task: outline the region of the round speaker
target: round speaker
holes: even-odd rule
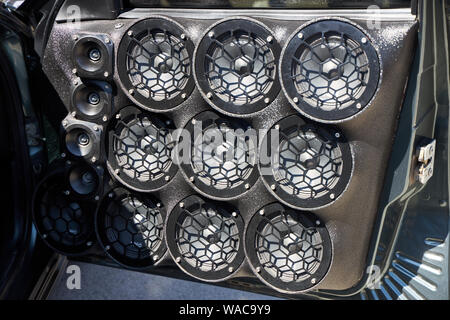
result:
[[[273,203],[259,210],[252,218],[246,229],[245,238],[245,248],[247,257],[254,272],[261,281],[279,292],[292,294],[310,290],[317,285],[327,275],[332,259],[332,243],[328,232],[325,226],[319,219],[308,213],[285,208],[280,203]]]
[[[181,26],[173,20],[161,17],[153,17],[139,22],[132,26],[123,37],[119,46],[117,60],[118,71],[122,87],[133,102],[146,109],[157,112],[166,111],[173,109],[184,101],[192,92],[194,88],[194,81],[192,77],[192,67],[191,58],[193,54],[193,43],[188,39]]]
[[[111,40],[106,36],[88,35],[90,36],[75,36],[76,41],[73,47],[72,56],[78,76],[82,78],[97,78],[101,79],[106,78],[110,78],[112,74],[112,55],[113,45]]]
[[[76,255],[84,253],[93,245],[94,233],[94,226],[93,215],[95,207],[92,203],[74,198],[68,188],[65,179],[65,175],[62,170],[45,178],[37,187],[33,199],[33,220],[38,232],[46,244],[54,250],[65,255]]]
[[[183,200],[169,214],[166,225],[166,238],[169,251],[177,264],[183,271],[195,278],[205,281],[213,282],[222,281],[232,276],[240,267],[245,257],[242,240],[244,226],[244,222],[238,211],[224,203],[207,202],[198,196],[193,195]]]
[[[87,158],[91,156],[98,151],[96,147],[97,142],[97,138],[96,136],[89,127],[81,125],[74,125],[66,128],[65,138],[65,142],[67,150],[72,154],[77,157],[82,157]]]
[[[359,113],[369,105],[378,89],[381,77],[380,72],[380,61],[377,51],[366,34],[365,34],[353,23],[339,20],[327,19],[312,23],[298,29],[291,37],[282,53],[280,68],[283,89],[291,104],[302,114],[314,120],[324,122],[339,122],[349,119]]]
[[[76,116],[85,120],[93,120],[102,119],[106,115],[109,119],[112,98],[110,86],[105,83],[87,82],[79,85],[74,89],[72,96],[72,106],[71,110],[76,113]]]
[[[212,26],[206,33],[198,45],[194,54],[195,58],[195,76],[199,90],[211,106],[226,114],[237,116],[248,116],[261,110],[271,103],[279,93],[280,88],[278,79],[277,60],[280,55],[280,48],[274,37],[266,27],[255,20],[246,18],[233,18],[220,21]]]
[[[187,125],[185,129],[189,131],[191,138],[191,145],[189,161],[180,161],[180,166],[189,183],[199,192],[206,196],[219,200],[236,198],[242,195],[251,188],[259,177],[257,166],[257,146],[256,134],[246,122],[222,116],[210,111],[205,111],[194,117]]]
[[[98,192],[100,184],[100,180],[98,175],[95,169],[89,165],[82,163],[77,163],[70,168],[68,174],[68,179],[70,188],[74,193],[78,195],[86,198],[91,197]]]
[[[353,169],[353,157],[350,147],[343,134],[335,128],[322,126],[311,123],[306,123],[298,116],[294,115],[285,118],[272,127],[262,142],[262,146],[269,146],[266,155],[261,147],[260,162],[260,171],[266,185],[275,197],[285,204],[298,209],[317,209],[329,205],[338,199],[345,191],[351,178]],[[272,149],[274,143],[278,146]]]
[[[176,165],[172,162],[172,152],[175,142],[171,132],[173,131],[172,122],[168,119],[150,114],[142,111],[135,107],[130,106],[123,109],[116,115],[116,119],[110,123],[109,139],[108,146],[108,166],[112,174],[121,182],[131,189],[142,192],[146,192],[158,190],[170,182],[178,170]]]
[[[96,230],[99,242],[110,257],[118,263],[126,267],[139,269],[149,267],[155,264],[164,255],[166,248],[163,237],[164,233],[165,210],[160,202],[146,195],[132,193],[122,188],[116,188],[105,195],[100,204],[97,210],[96,217]]]

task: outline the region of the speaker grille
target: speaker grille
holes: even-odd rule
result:
[[[291,103],[305,115],[315,120],[330,122],[344,120],[356,114],[369,104],[377,89],[380,76],[380,68],[378,56],[376,51],[365,34],[352,24],[346,22],[334,20],[326,20],[311,24],[297,31],[290,40],[283,52],[281,66],[282,82]]]
[[[237,115],[247,115],[259,111],[274,100],[279,91],[278,76],[276,65],[280,50],[274,38],[266,27],[252,20],[246,19],[233,19],[220,22],[209,29],[196,50],[196,60],[195,64],[197,81],[200,89],[210,104],[221,112]]]
[[[309,290],[320,282],[327,273],[331,263],[332,249],[329,234],[322,222],[311,214],[284,208],[282,205],[275,203],[262,208],[251,220],[246,233],[246,247],[248,258],[258,277],[278,291],[291,293]]]
[[[333,128],[328,128],[306,123],[299,116],[291,116],[282,120],[271,129],[279,131],[279,146],[277,150],[271,150],[270,155],[271,161],[267,163],[261,163],[265,173],[263,177],[272,193],[285,203],[296,208],[316,209],[327,205],[335,201],[345,190],[351,178],[353,165],[351,150],[342,133]],[[272,139],[270,131],[263,145]]]
[[[245,135],[252,129],[246,122],[220,116],[213,112],[207,111],[194,117],[185,128],[191,133],[192,144],[189,164],[181,161],[181,166],[189,182],[201,192],[207,196],[220,199],[227,199],[240,196],[250,189],[258,178],[257,161],[257,141]]]
[[[151,266],[161,258],[166,249],[163,239],[163,231],[164,227],[165,213],[161,203],[146,196],[131,193],[121,188],[117,188],[107,194],[102,201],[97,212],[97,232],[100,242],[110,257],[119,263],[127,267],[134,268],[143,268]]]
[[[33,198],[33,216],[36,228],[43,239],[48,245],[56,251],[66,255],[73,255],[82,254],[92,246],[94,223],[92,218],[93,206],[86,201],[74,198],[66,185],[64,178],[64,172],[52,175],[45,179],[37,188]]]
[[[170,127],[171,121],[148,113],[143,112],[134,107],[128,107],[121,110],[112,126],[110,133],[109,152],[108,163],[115,177],[131,188],[140,191],[152,191],[160,188],[169,182],[173,177],[177,171],[177,167],[173,164],[172,157],[172,151],[174,144]]]
[[[135,103],[149,110],[162,111],[173,109],[190,95],[194,86],[192,75],[191,59],[193,50],[193,45],[183,32],[182,28],[173,21],[163,18],[152,18],[139,22],[129,29],[123,38],[119,47],[118,60],[119,75],[126,92]]]
[[[207,281],[221,281],[231,276],[243,262],[244,256],[242,237],[244,225],[242,218],[235,209],[221,203],[206,202],[198,196],[190,196],[178,204],[170,214],[167,223],[167,240],[169,249],[177,264],[187,273],[194,277]]]

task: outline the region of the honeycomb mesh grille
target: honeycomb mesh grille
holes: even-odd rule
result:
[[[145,182],[160,179],[168,172],[172,165],[172,157],[173,142],[172,137],[168,129],[155,124],[149,116],[141,114],[126,122],[120,120],[115,128],[121,128],[115,132],[113,139],[113,153],[119,168],[129,177],[134,180],[141,182]]]
[[[316,199],[330,193],[337,184],[341,176],[343,164],[342,153],[337,144],[326,140],[318,134],[317,130],[313,127],[299,125],[295,129],[288,133],[280,132],[280,141],[279,158],[274,161],[275,165],[273,175],[280,187],[288,193],[304,200]]]
[[[127,73],[132,84],[139,94],[148,99],[157,101],[170,100],[177,96],[186,86],[192,73],[189,53],[183,41],[169,31],[160,29],[151,29],[143,32],[133,39],[127,52]]]
[[[271,88],[276,78],[276,67],[275,56],[267,41],[258,35],[250,31],[240,29],[238,30],[232,30],[214,39],[213,43],[208,49],[204,59],[207,80],[210,88],[221,100],[238,105],[242,105],[254,103],[264,98]]]
[[[355,104],[363,94],[366,89],[368,82],[370,70],[368,57],[360,44],[347,37],[345,33],[331,32],[323,32],[303,42],[292,59],[291,74],[291,79],[294,83],[297,92],[305,102],[312,106],[325,111],[340,110],[344,109]]]
[[[241,135],[224,121],[219,120],[212,125],[204,129],[194,142],[192,149],[191,165],[195,174],[203,183],[216,189],[222,190],[235,188],[245,183],[250,176],[255,166],[256,159],[257,146],[254,146],[251,139],[246,139],[243,135],[243,130]],[[221,137],[222,144],[218,145],[214,144],[218,136]]]
[[[312,227],[308,228],[303,225],[292,216],[281,211],[280,214],[270,219],[264,219],[256,233],[255,243],[254,243],[259,261],[262,267],[273,277],[287,283],[294,282],[302,282],[312,277],[317,271],[322,261],[323,251],[323,241],[316,228]]]
[[[133,196],[128,196],[121,199],[114,199],[108,207],[105,213],[103,229],[105,229],[108,243],[115,252],[129,259],[136,260],[142,260],[150,258],[159,249],[163,242],[163,236],[164,220],[157,206],[142,201]]]
[[[184,214],[180,216],[176,224],[175,239],[178,250],[183,258],[191,267],[204,272],[216,272],[227,268],[230,264],[236,258],[241,242],[238,226],[231,216],[227,217],[221,214],[215,209],[207,205],[201,205],[198,209],[191,211],[184,210]]]
[[[59,248],[68,247],[76,248],[87,243],[91,233],[91,222],[86,213],[78,202],[65,195],[63,191],[58,188],[50,188],[46,193],[41,201],[38,219],[40,221],[39,226],[40,231],[46,240],[54,244]]]

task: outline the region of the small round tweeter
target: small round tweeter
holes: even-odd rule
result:
[[[76,35],[73,39],[77,39],[73,47],[72,58],[74,62],[76,72],[81,78],[98,79],[110,78],[112,75],[112,67],[113,45],[112,41],[105,35]]]
[[[136,191],[143,192],[149,192],[157,190],[161,188],[170,182],[178,170],[172,159],[172,152],[175,142],[172,136],[173,129],[171,120],[142,111],[132,105],[121,110],[110,124],[109,132],[108,151],[108,167],[115,178],[128,187]]]
[[[381,66],[378,54],[369,37],[354,24],[346,21],[326,19],[312,23],[298,29],[292,36],[283,50],[280,66],[281,80],[284,91],[290,102],[300,113],[314,120],[322,122],[339,122],[350,119],[366,108],[371,102],[379,87]]]
[[[33,198],[33,216],[34,222],[39,234],[47,245],[54,250],[65,255],[75,255],[82,254],[93,246],[94,232],[94,224],[93,215],[96,207],[91,203],[74,197],[67,185],[64,172],[60,171],[61,172],[53,173],[46,178],[38,185]]]
[[[274,196],[285,204],[297,209],[318,209],[329,205],[337,200],[345,191],[350,181],[353,170],[353,158],[350,146],[341,132],[334,128],[305,122],[298,116],[294,115],[283,119],[274,126],[263,139],[259,160],[260,164],[260,172],[267,187]]]
[[[101,120],[106,115],[108,118],[111,110],[112,95],[111,88],[107,83],[90,81],[92,82],[86,82],[79,85],[74,89],[72,96],[72,106],[71,111],[76,113],[76,116],[84,120],[90,121]]]
[[[257,159],[258,148],[256,131],[252,129],[247,122],[222,116],[212,111],[206,111],[197,115],[187,124],[186,129],[190,134],[191,144],[189,159],[178,161],[187,181],[198,191],[204,195],[217,200],[232,199],[240,196],[247,192],[255,183],[259,177]]]
[[[307,291],[318,285],[328,272],[332,261],[332,243],[328,232],[324,224],[316,217],[309,213],[288,209],[277,203],[273,203],[259,210],[252,218],[246,230],[245,237],[245,248],[248,260],[257,277],[263,282],[272,288],[283,293],[293,294]]]
[[[233,276],[241,266],[245,257],[243,245],[243,238],[244,222],[238,211],[224,203],[208,202],[197,196],[193,195],[181,201],[168,216],[166,227],[166,238],[169,251],[177,264],[182,270],[193,277],[204,281],[215,282],[225,280]]]
[[[167,18],[159,17],[154,17],[136,22],[124,35],[118,48],[117,65],[121,84],[125,92],[132,101],[141,107],[151,111],[158,112],[170,111],[187,99],[192,92],[195,86],[192,74],[193,73],[191,60],[193,55],[194,45],[178,23]]]
[[[71,190],[77,195],[88,198],[94,196],[98,192],[100,185],[100,181],[99,176],[96,171],[93,167],[85,163],[77,163],[71,167],[68,172],[68,179]]]
[[[96,217],[96,230],[99,242],[110,257],[118,263],[128,268],[141,269],[151,267],[160,260],[166,251],[166,247],[164,241],[164,232],[165,210],[159,201],[146,195],[129,192],[122,188],[117,188],[107,193],[101,202],[97,210]]]
[[[87,158],[96,157],[99,151],[100,141],[100,137],[99,128],[96,132],[93,128],[91,123],[87,123],[83,121],[74,120],[64,128],[64,138],[66,149],[73,155],[77,157]]]
[[[280,87],[278,79],[277,61],[280,55],[280,48],[275,38],[271,33],[268,28],[255,20],[246,18],[233,18],[220,21],[208,29],[195,51],[195,76],[200,91],[209,104],[219,111],[228,115],[239,116],[249,116],[263,109],[273,101],[279,93]]]

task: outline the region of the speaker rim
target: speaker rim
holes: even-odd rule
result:
[[[234,277],[240,270],[243,267],[245,259],[245,252],[244,248],[245,244],[244,235],[244,231],[245,225],[244,220],[239,210],[238,210],[228,203],[202,199],[200,195],[193,194],[176,203],[176,205],[168,215],[165,224],[165,234],[166,244],[171,257],[175,263],[183,272],[192,277],[201,281],[214,283],[224,281]],[[176,238],[176,225],[179,218],[187,208],[194,207],[199,204],[204,205],[209,204],[216,208],[221,208],[227,211],[235,223],[239,233],[239,247],[235,257],[226,267],[218,271],[202,271],[193,267],[182,258],[180,262],[177,261],[177,257],[182,257],[177,247]],[[237,216],[232,218],[232,212],[236,212]],[[232,272],[228,271],[230,267],[234,268]],[[183,208],[180,207],[180,203],[184,204]],[[215,211],[219,214],[219,211]]]
[[[238,186],[233,188],[217,189],[206,184],[195,174],[190,161],[189,163],[185,163],[182,161],[178,161],[178,164],[187,183],[195,190],[202,195],[213,200],[222,201],[237,199],[242,197],[250,191],[256,183],[260,176],[258,162],[258,147],[256,144],[255,149],[255,163],[249,176],[245,181]],[[189,131],[191,135],[191,144],[189,157],[192,161],[192,146],[196,137],[194,137],[194,125],[191,120],[201,121],[207,126],[211,125],[219,119],[223,119],[229,123],[233,129],[240,124],[242,124],[244,128],[252,127],[246,121],[221,115],[211,110],[206,110],[196,115],[186,124],[185,129]],[[193,183],[190,179],[190,177],[195,177]],[[248,189],[244,186],[247,184],[251,185]],[[177,151],[177,156],[180,154]]]
[[[281,203],[275,202],[262,207],[254,213],[247,225],[245,231],[245,253],[250,266],[255,276],[267,286],[281,293],[288,294],[298,294],[309,291],[317,287],[327,276],[333,264],[334,252],[334,246],[325,223],[317,216],[309,212],[297,210],[285,207]],[[269,220],[280,215],[280,211],[284,214],[288,213],[296,215],[297,220],[303,227],[306,224],[317,229],[322,239],[324,251],[323,257],[318,269],[313,275],[307,279],[300,282],[288,283],[282,281],[270,275],[260,263],[254,245],[256,238],[258,228],[264,220]],[[313,285],[310,281],[313,278],[317,279]],[[264,210],[264,215],[259,214],[260,210]],[[259,266],[261,271],[256,270]],[[306,283],[309,279],[309,285]]]
[[[293,108],[306,117],[312,120],[323,123],[341,123],[352,119],[358,116],[368,109],[373,103],[382,84],[383,69],[381,56],[374,40],[361,26],[348,19],[337,17],[326,17],[324,18],[319,18],[309,21],[296,29],[288,39],[282,50],[279,66],[280,80],[283,93]],[[305,102],[298,93],[290,78],[291,71],[291,67],[290,61],[301,44],[311,36],[323,30],[330,31],[335,31],[336,29],[330,29],[329,23],[338,23],[341,27],[346,29],[345,33],[354,35],[351,39],[359,44],[363,49],[368,58],[369,68],[375,71],[370,73],[375,75],[376,80],[369,80],[370,88],[366,88],[362,95],[364,98],[361,108],[357,108],[356,102],[342,110],[324,111]],[[304,34],[303,39],[297,38],[300,31]],[[368,40],[365,45],[361,41],[362,36]],[[321,24],[325,24],[326,29],[320,29]],[[294,96],[298,98],[298,103],[293,100]],[[288,64],[287,58],[291,57]],[[369,79],[374,79],[372,75]],[[363,100],[361,97],[357,100]]]
[[[76,247],[60,246],[47,237],[43,237],[45,233],[42,233],[41,224],[37,218],[40,211],[40,206],[38,203],[38,199],[42,199],[42,196],[48,191],[47,187],[50,183],[50,187],[57,185],[58,187],[62,186],[61,191],[68,188],[64,188],[65,170],[63,167],[56,167],[40,181],[36,187],[32,197],[32,219],[37,232],[43,242],[51,249],[57,253],[71,257],[76,257],[84,255],[93,248],[95,241],[95,235],[93,215],[89,213],[95,211],[95,205],[86,201],[84,201],[78,198],[73,199],[80,207],[82,211],[90,221],[91,225],[89,229],[89,233],[82,245],[74,246]],[[54,180],[61,180],[60,184],[54,184]]]
[[[75,112],[75,116],[81,119],[81,120],[94,121],[102,120],[105,115],[109,117],[112,107],[112,89],[110,85],[106,82],[100,81],[90,80],[92,81],[84,81],[79,84],[73,88],[71,97],[71,111]],[[90,115],[82,111],[77,105],[77,95],[83,90],[89,90],[89,88],[98,93],[100,97],[100,102],[102,105],[100,110],[97,114]]]
[[[281,90],[279,71],[277,65],[281,55],[281,47],[274,34],[270,28],[260,21],[246,16],[236,16],[222,19],[212,24],[200,37],[195,49],[193,58],[194,68],[194,77],[197,88],[204,100],[212,107],[219,112],[228,116],[239,118],[251,117],[262,111],[276,100]],[[251,104],[240,105],[236,105],[230,102],[226,102],[219,98],[215,92],[211,90],[207,80],[202,59],[213,42],[208,36],[209,32],[219,29],[221,34],[226,31],[229,23],[237,20],[238,24],[233,24],[238,27],[249,27],[252,29],[258,29],[258,34],[264,34],[263,39],[269,36],[273,38],[272,42],[265,42],[274,55],[274,62],[275,78],[267,94],[257,101]],[[269,98],[270,102],[266,104],[264,97]],[[208,98],[207,93],[212,93],[212,99]]]
[[[107,42],[106,44],[105,39],[109,39],[108,35],[104,34],[100,35],[88,34],[81,34],[77,35],[78,39],[74,43],[72,47],[72,61],[80,77],[85,78],[93,79],[97,78],[104,79],[108,79],[108,80],[112,78],[112,71],[113,51],[114,45],[112,41]],[[79,64],[76,52],[78,46],[82,46],[85,42],[93,42],[98,45],[102,56],[106,57],[97,69],[93,71],[86,70],[83,66]],[[105,78],[105,72],[108,72],[108,74]]]
[[[182,25],[170,18],[158,15],[152,15],[141,19],[136,22],[129,28],[125,31],[121,37],[120,43],[117,51],[116,62],[118,73],[118,83],[127,97],[136,105],[146,110],[157,113],[161,113],[173,111],[181,107],[184,101],[188,100],[192,93],[195,87],[194,76],[194,68],[193,61],[194,45],[191,39],[187,36],[188,34]],[[190,75],[183,90],[178,90],[178,94],[170,100],[164,99],[160,101],[155,101],[150,98],[146,98],[137,92],[129,77],[127,72],[126,63],[120,63],[120,61],[125,61],[127,56],[128,50],[133,41],[133,36],[129,36],[128,32],[132,31],[134,35],[146,29],[150,30],[154,28],[160,28],[162,26],[184,43],[184,47],[188,52],[191,71]],[[181,39],[182,34],[186,35],[186,39]],[[134,89],[134,94],[130,94],[130,89]],[[182,97],[185,92],[186,98]],[[142,26],[146,27],[143,30]]]
[[[307,210],[312,211],[321,209],[330,206],[338,201],[344,195],[348,188],[352,179],[355,165],[354,154],[350,145],[341,131],[334,127],[304,121],[299,115],[291,115],[284,118],[271,127],[268,132],[264,137],[262,141],[262,146],[266,146],[271,135],[271,130],[280,125],[280,132],[286,131],[294,126],[311,127],[315,129],[321,129],[330,132],[329,136],[334,139],[342,154],[343,167],[341,176],[336,186],[320,198],[308,199],[301,199],[287,192],[281,188],[279,184],[272,174],[268,175],[261,174],[263,182],[269,192],[280,202],[287,206],[297,210]],[[260,172],[265,172],[262,170],[270,170],[272,161],[268,164],[263,164],[259,160],[259,168]],[[332,199],[328,196],[333,193],[336,196]],[[271,160],[273,154],[268,150]],[[271,186],[276,185],[275,191]],[[339,139],[335,136],[339,133]],[[259,150],[263,153],[263,148]]]
[[[99,244],[108,257],[121,266],[131,270],[142,270],[149,269],[158,265],[167,251],[165,236],[166,209],[162,202],[149,194],[139,193],[130,191],[125,188],[120,186],[116,186],[104,193],[104,197],[100,201],[95,212],[94,226],[98,244]],[[162,218],[163,227],[161,243],[159,247],[152,255],[145,259],[139,260],[128,258],[116,251],[108,240],[105,230],[103,220],[106,214],[107,208],[111,201],[121,201],[127,198],[133,198],[138,200],[145,204],[151,203],[154,207],[159,209],[159,212]],[[162,205],[159,208],[157,205],[158,203]],[[152,258],[159,257],[156,261]],[[107,250],[106,246],[110,246],[109,250]],[[115,195],[111,198],[111,194]]]
[[[159,126],[168,128],[170,134],[175,143],[176,139],[173,134],[174,128],[172,129],[173,121],[167,117],[167,121],[170,121],[171,125],[164,124],[161,114],[152,114],[147,111],[140,110],[136,106],[130,105],[120,110],[116,115],[115,119],[109,123],[108,128],[107,140],[105,145],[108,149],[106,150],[107,160],[107,167],[111,175],[118,181],[126,187],[137,192],[144,193],[155,192],[167,186],[173,181],[178,171],[178,167],[174,162],[171,156],[171,164],[169,169],[163,176],[158,179],[145,182],[138,181],[121,172],[117,175],[116,170],[120,168],[120,167],[114,154],[114,134],[121,128],[125,127],[122,125],[118,126],[119,122],[127,118],[134,119],[139,116],[143,116],[147,115],[152,121],[152,123],[156,122]],[[165,181],[166,177],[170,177],[170,181]]]

